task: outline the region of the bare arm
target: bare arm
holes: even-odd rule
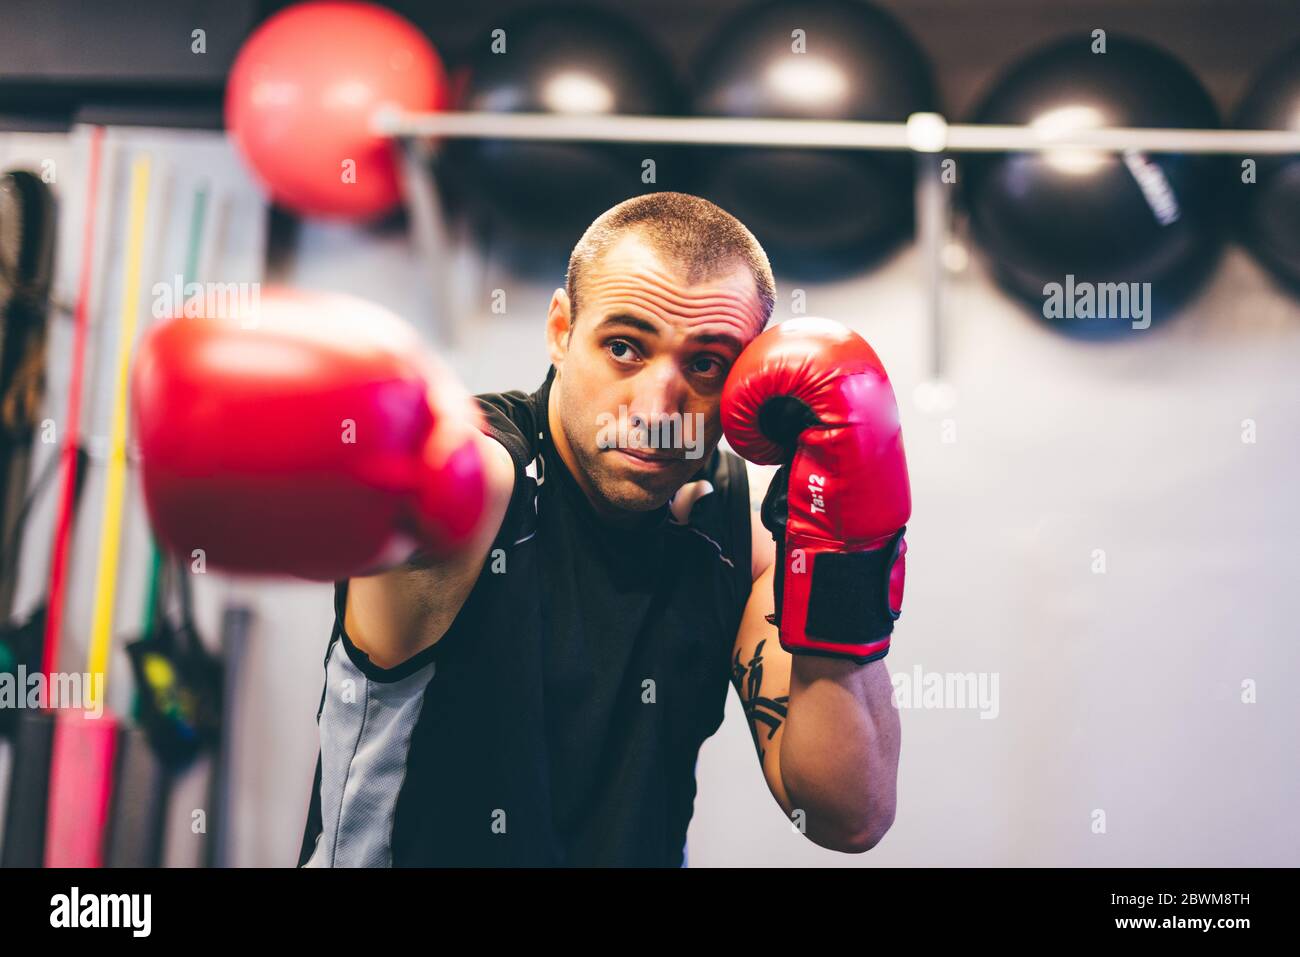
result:
[[[417,556],[404,564],[380,574],[349,579],[344,626],[353,643],[380,667],[393,667],[442,639],[472,590],[503,520],[513,490],[514,470],[508,451],[491,437],[478,432],[476,440],[487,464],[488,502],[478,536],[469,548],[453,559],[434,563]]]
[[[753,530],[755,580],[733,651],[733,680],[748,719],[763,773],[773,797],[815,843],[836,850],[859,853],[876,845],[893,822],[901,729],[887,669],[882,660],[860,666],[850,661],[790,654],[781,648],[777,629],[765,619],[773,610],[774,547],[769,533],[756,519]]]

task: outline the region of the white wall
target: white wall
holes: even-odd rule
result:
[[[1285,297],[1244,253],[1232,248],[1206,291],[1172,325],[1111,344],[1087,344],[1055,336],[998,293],[977,263],[952,289],[948,369],[958,400],[947,413],[928,415],[917,409],[915,386],[926,379],[920,264],[910,250],[871,276],[811,292],[809,309],[849,322],[871,341],[891,372],[900,400],[914,496],[906,603],[888,662],[891,672],[987,673],[998,677],[1000,711],[986,720],[975,710],[904,709],[898,815],[886,840],[861,858],[825,852],[795,834],[763,790],[738,704],[732,700],[724,728],[702,750],[698,812],[691,833],[692,864],[1019,865],[1295,865],[1300,862],[1300,827],[1293,812],[1300,778],[1294,740],[1300,703],[1290,690],[1300,678],[1295,543],[1300,532],[1300,303]],[[1242,682],[1257,683],[1257,704],[1242,704]],[[1256,443],[1241,441],[1246,418],[1258,424]],[[1094,574],[1095,549],[1104,549],[1105,574]],[[944,442],[944,418],[955,424],[956,442]],[[1096,810],[1105,813],[1105,833],[1092,833]]]

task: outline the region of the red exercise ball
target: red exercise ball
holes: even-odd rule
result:
[[[447,93],[446,74],[436,51],[420,31],[396,13],[371,4],[348,2],[313,2],[291,7],[266,20],[245,42],[230,72],[225,105],[226,124],[239,150],[277,204],[303,215],[366,220],[389,212],[401,200],[396,158],[391,140],[372,134],[368,125],[377,108],[389,104],[412,110],[431,111],[444,107]]]

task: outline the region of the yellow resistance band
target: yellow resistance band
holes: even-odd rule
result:
[[[121,316],[105,498],[104,523],[100,544],[93,620],[87,668],[92,677],[88,706],[94,708],[100,703],[95,697],[97,691],[102,694],[103,682],[94,682],[93,676],[106,673],[112,626],[125,496],[127,421],[128,415],[129,371],[140,305],[139,299],[150,175],[150,159],[147,154],[136,157],[132,165],[129,218],[122,287]]]

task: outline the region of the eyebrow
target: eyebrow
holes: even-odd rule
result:
[[[744,345],[740,339],[734,335],[723,333],[702,333],[691,337],[692,341],[702,344],[719,344],[729,346],[738,354],[743,351]]]
[[[620,325],[629,326],[650,335],[659,336],[659,330],[653,323],[639,317],[625,314],[613,314],[606,316],[595,328],[600,329],[610,325]]]
[[[640,317],[624,314],[613,314],[606,317],[597,324],[596,329],[602,329],[607,326],[628,326],[651,336],[659,337],[660,331],[656,325]],[[714,344],[729,346],[738,354],[744,350],[744,344],[740,338],[728,333],[700,333],[688,337],[693,344],[709,345]]]

